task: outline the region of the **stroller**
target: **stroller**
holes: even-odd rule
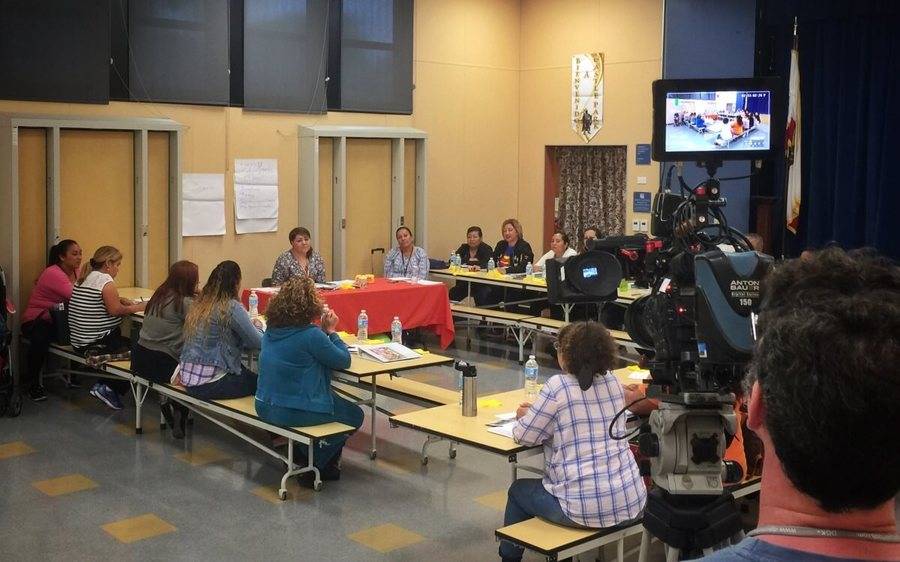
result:
[[[8,316],[15,313],[15,308],[7,298],[6,282],[4,271],[0,267],[0,307],[0,417],[7,415],[14,418],[21,414],[22,406],[22,398],[16,386],[10,351],[12,338],[12,333],[7,326]]]

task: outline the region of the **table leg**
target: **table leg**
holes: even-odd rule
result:
[[[377,456],[376,443],[376,421],[377,409],[376,405],[377,385],[377,376],[373,376],[372,379],[370,404],[371,420],[371,442],[370,459],[374,460]]]

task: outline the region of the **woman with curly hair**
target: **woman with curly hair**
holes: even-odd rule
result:
[[[256,395],[256,407],[259,417],[267,422],[286,427],[317,425],[332,422],[339,422],[359,428],[363,421],[363,412],[357,405],[337,395],[331,388],[331,370],[348,368],[351,360],[347,347],[337,334],[338,317],[332,310],[324,311],[312,279],[305,277],[293,277],[283,284],[280,291],[269,303],[267,309],[267,330],[263,338],[259,362],[260,373]],[[326,444],[317,448],[314,463],[323,480],[338,480],[340,476],[340,461],[342,449],[349,435],[328,439]],[[299,481],[302,486],[311,488],[316,480],[313,471],[300,474]],[[312,323],[321,317],[320,326]]]

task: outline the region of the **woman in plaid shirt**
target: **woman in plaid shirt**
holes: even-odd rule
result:
[[[578,322],[566,326],[560,331],[558,343],[558,362],[564,374],[553,376],[544,384],[534,404],[523,403],[517,411],[518,422],[513,431],[515,442],[528,445],[544,444],[544,479],[519,479],[509,488],[504,525],[509,525],[537,516],[557,524],[580,528],[603,528],[629,523],[639,517],[646,501],[646,490],[626,440],[610,440],[607,430],[613,417],[625,406],[623,390],[618,380],[608,372],[614,361],[616,345],[606,329],[597,322]],[[523,549],[503,540],[499,550],[503,561],[521,560]],[[624,417],[620,416],[613,428],[616,435],[626,432]]]

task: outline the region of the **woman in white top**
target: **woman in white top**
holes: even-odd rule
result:
[[[550,243],[551,250],[540,257],[534,265],[534,270],[539,271],[543,269],[547,260],[551,259],[564,260],[570,257],[577,255],[576,251],[570,247],[570,240],[568,234],[561,232],[555,232],[551,238]]]
[[[429,271],[429,261],[426,251],[422,248],[414,245],[414,237],[410,228],[401,225],[395,232],[398,246],[391,249],[384,259],[384,278],[401,277],[406,277],[418,279],[425,279]]]
[[[122,336],[119,327],[123,317],[144,310],[146,303],[135,303],[119,297],[114,281],[119,271],[123,257],[121,252],[112,246],[101,246],[90,260],[90,268],[84,268],[72,291],[68,316],[71,344],[78,354],[101,354],[125,351],[130,347],[127,339]],[[122,405],[119,396],[127,391],[128,385],[123,381],[96,382],[90,393],[114,409],[121,409]]]

